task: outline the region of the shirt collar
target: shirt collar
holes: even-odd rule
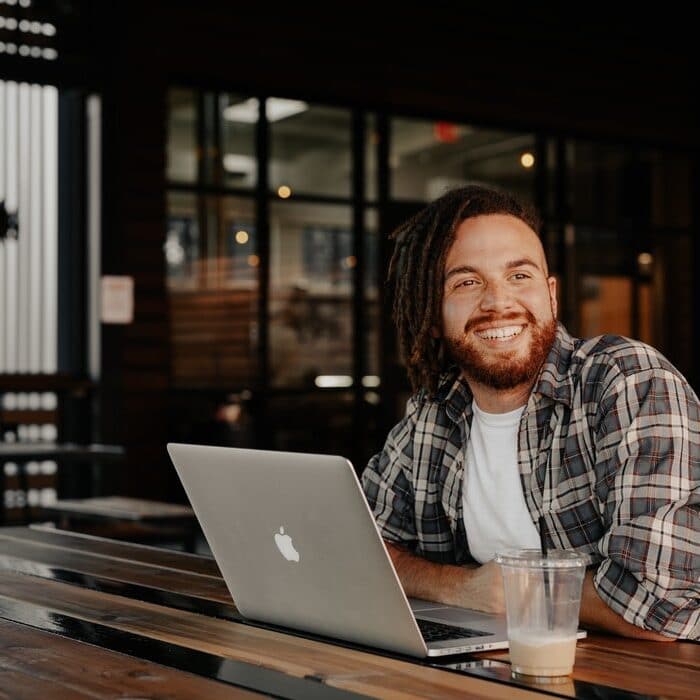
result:
[[[575,339],[570,336],[562,324],[558,323],[554,342],[541,369],[532,392],[566,404],[571,407],[573,398],[574,388],[570,370],[572,357],[576,347]],[[453,367],[441,375],[435,397],[436,401],[445,403],[448,416],[455,421],[463,414],[471,415],[472,394],[466,381],[460,374],[457,367]]]
[[[555,401],[562,402],[571,408],[574,392],[574,384],[571,372],[572,358],[576,348],[576,340],[570,336],[562,324],[558,322],[555,340],[541,369],[532,393],[537,393],[550,398]]]

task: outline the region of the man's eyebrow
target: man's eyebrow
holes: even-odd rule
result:
[[[451,268],[445,275],[444,280],[447,281],[451,277],[458,274],[463,274],[467,273],[478,272],[477,268],[467,265],[462,265],[455,267]]]
[[[525,257],[510,261],[505,264],[505,269],[510,269],[523,266],[530,266],[534,267],[538,269],[542,269],[541,266],[528,257]]]
[[[531,266],[541,271],[542,267],[530,258],[526,257],[521,258],[506,262],[504,266],[505,269],[511,269],[524,266]],[[478,268],[468,265],[461,265],[452,268],[446,272],[444,279],[446,281],[450,279],[453,275],[472,273],[478,273]]]

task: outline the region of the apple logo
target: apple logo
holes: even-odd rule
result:
[[[276,545],[279,550],[286,559],[290,561],[299,562],[300,558],[298,551],[294,548],[291,537],[284,533],[284,527],[280,527],[279,533],[275,533],[274,537]]]

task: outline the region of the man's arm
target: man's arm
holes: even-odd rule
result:
[[[390,542],[385,542],[404,590],[407,596],[440,602],[446,604],[472,608],[486,612],[501,613],[505,611],[502,579],[499,565],[492,561],[480,566],[474,565],[462,566],[434,563],[412,554]]]
[[[601,504],[607,530],[597,546],[603,558],[591,580],[598,598],[615,613],[641,629],[652,630],[671,638],[700,639],[699,573],[700,565],[697,543],[700,530],[700,513],[697,506],[700,487],[700,403],[685,379],[671,368],[651,366],[644,371],[631,372],[611,382],[597,404],[595,441],[596,453],[596,476],[595,495]],[[638,349],[641,365],[645,355]],[[594,617],[591,624],[605,622]]]
[[[385,542],[403,587],[408,596],[495,613],[505,613],[503,584],[499,565],[492,561],[480,566],[474,565],[466,567],[434,563],[412,554],[390,542]],[[642,629],[625,621],[622,617],[611,610],[600,598],[594,589],[592,572],[588,572],[584,580],[580,612],[580,621],[583,626],[613,633],[620,636],[644,640],[670,642],[674,639],[655,632]]]
[[[580,612],[580,621],[583,627],[607,631],[621,636],[644,640],[669,642],[676,641],[672,638],[652,631],[642,629],[626,621],[609,607],[596,593],[593,582],[593,573],[589,571],[584,578]]]

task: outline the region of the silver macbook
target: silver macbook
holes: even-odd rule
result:
[[[406,597],[353,468],[347,459],[337,456],[170,443],[167,449],[239,613],[250,619],[419,657],[447,655],[508,647],[503,617]]]

